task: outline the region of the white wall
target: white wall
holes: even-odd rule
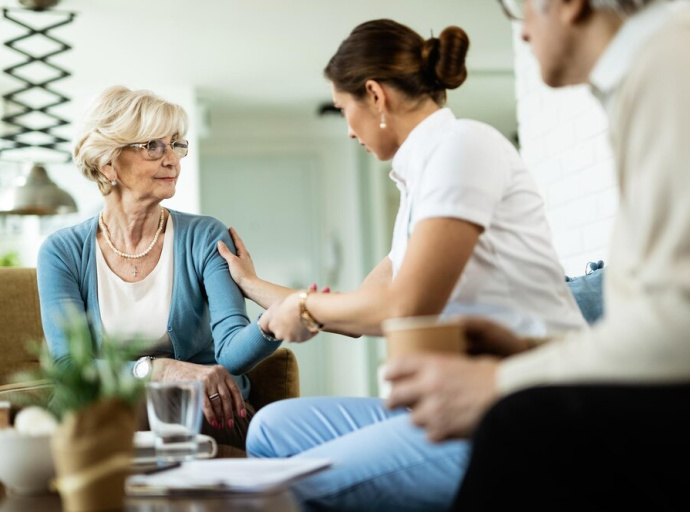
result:
[[[312,274],[320,285],[328,285],[336,290],[349,291],[357,287],[369,269],[364,267],[361,224],[368,221],[362,218],[359,175],[360,157],[358,144],[346,138],[346,126],[343,119],[335,117],[318,118],[314,113],[310,118],[287,112],[233,112],[211,111],[210,137],[202,141],[203,158],[201,162],[202,184],[201,196],[213,197],[203,189],[214,186],[214,182],[206,182],[203,175],[205,166],[218,166],[219,159],[226,158],[228,162],[236,162],[238,157],[303,157],[317,162],[318,188],[313,199],[317,206],[320,247],[316,248],[320,255],[315,258],[321,268],[314,268]],[[318,360],[314,361],[315,347],[291,346],[297,352],[305,395],[326,394],[365,396],[370,393],[371,381],[368,340],[354,339],[323,333],[308,344],[319,344]],[[269,252],[279,257],[271,260],[273,265],[280,265],[280,245],[272,244],[270,221],[255,227],[261,233],[252,233],[257,245],[248,249],[255,255],[264,255]],[[327,240],[335,241],[340,248],[339,267],[336,273],[327,271],[330,249]],[[233,194],[247,194],[262,202],[262,182],[258,180],[247,190],[228,191],[227,202],[232,201]],[[257,265],[259,274],[281,274],[280,269],[262,269]],[[202,213],[212,210],[216,205],[201,204]],[[304,351],[312,353],[301,360]],[[317,375],[325,377],[317,382]]]
[[[615,182],[612,153],[609,145],[607,121],[603,109],[585,85],[557,90],[545,86],[541,80],[537,61],[528,46],[519,39],[519,32],[516,28],[514,40],[519,132],[523,159],[534,175],[545,199],[547,213],[557,251],[567,275],[579,275],[583,273],[587,262],[607,258],[609,237],[618,203],[618,194]]]

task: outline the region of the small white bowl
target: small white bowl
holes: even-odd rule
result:
[[[41,494],[49,491],[49,483],[55,477],[55,473],[50,446],[51,436],[46,434],[42,435],[26,435],[18,433],[14,428],[0,429],[0,479],[9,493],[24,495]]]

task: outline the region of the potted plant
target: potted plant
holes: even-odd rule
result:
[[[104,340],[97,354],[94,350],[90,334],[86,323],[72,320],[65,328],[68,341],[68,355],[56,361],[44,346],[39,353],[40,369],[29,376],[33,379],[42,379],[50,384],[51,392],[46,408],[58,419],[59,425],[52,439],[51,448],[57,476],[56,485],[63,502],[63,509],[68,512],[95,512],[122,508],[124,500],[124,482],[130,468],[136,422],[136,408],[144,393],[144,382],[133,377],[126,362],[133,359],[136,347],[124,348],[111,339]]]

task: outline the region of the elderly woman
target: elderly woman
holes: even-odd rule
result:
[[[246,430],[254,409],[246,401],[251,383],[243,374],[277,349],[279,343],[264,336],[257,323],[248,321],[243,296],[229,274],[227,264],[215,249],[216,241],[231,242],[224,225],[212,218],[182,213],[162,207],[161,202],[174,196],[182,158],[189,152],[185,137],[188,121],[183,109],[146,91],[132,91],[122,86],[107,89],[95,102],[86,117],[74,151],[74,162],[87,178],[97,183],[105,201],[100,215],[50,235],[41,248],[38,261],[38,281],[44,330],[49,348],[55,358],[65,357],[68,343],[62,325],[64,316],[75,311],[88,323],[95,350],[106,335],[125,343],[136,338],[144,345],[140,358],[130,364],[135,377],[157,381],[202,380],[206,396],[203,406],[205,430],[221,442],[243,448]]]

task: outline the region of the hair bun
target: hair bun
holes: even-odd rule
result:
[[[444,89],[456,89],[467,79],[466,57],[470,44],[469,38],[462,28],[455,26],[449,26],[442,31],[438,38],[433,37],[425,41],[422,48],[422,60],[427,70],[430,79]]]

